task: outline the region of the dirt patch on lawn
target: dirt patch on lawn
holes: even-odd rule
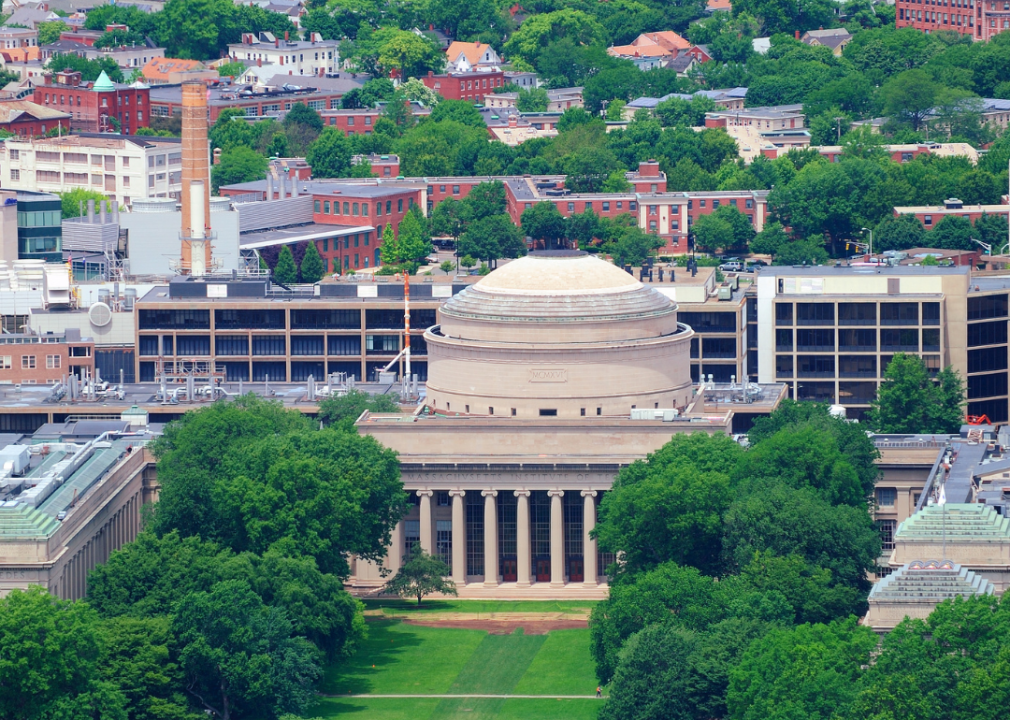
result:
[[[554,630],[587,628],[589,622],[585,619],[558,618],[550,619],[522,619],[518,618],[500,619],[489,618],[487,619],[469,618],[465,619],[403,619],[405,624],[432,627],[485,630],[491,634],[502,635],[512,634],[517,628],[523,628],[523,633],[531,635],[542,635]]]

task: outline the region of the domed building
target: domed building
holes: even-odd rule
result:
[[[669,298],[610,263],[581,251],[539,252],[508,263],[447,301],[439,311],[439,323],[425,333],[428,356],[427,404],[435,412],[470,415],[503,415],[523,418],[544,417],[626,416],[634,408],[684,408],[693,396],[688,362],[692,328],[677,322],[677,306]]]

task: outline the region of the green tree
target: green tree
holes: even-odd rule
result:
[[[322,178],[333,177],[346,177],[351,167],[350,162],[352,154],[351,142],[339,128],[329,126],[324,128],[316,140],[309,145],[306,159],[312,170],[313,176]]]
[[[546,112],[549,102],[547,90],[543,88],[535,87],[537,88],[519,89],[516,101],[516,107],[520,112],[529,113]]]
[[[924,234],[928,246],[937,248],[969,250],[976,248],[972,240],[974,233],[969,219],[958,216],[946,215],[929,232]]]
[[[88,200],[94,200],[97,214],[101,201],[108,201],[107,206],[111,205],[111,201],[102,193],[81,188],[69,191],[58,193],[61,199],[62,215],[63,219],[77,217],[87,214]]]
[[[656,235],[647,233],[635,225],[623,229],[614,239],[604,244],[604,248],[611,256],[615,264],[619,266],[630,265],[634,267],[640,266],[649,258],[655,256],[656,251],[664,246],[665,242]]]
[[[96,613],[84,603],[71,603],[54,598],[42,587],[34,586],[26,590],[14,589],[0,601],[0,716],[14,720],[34,720],[38,718],[86,717],[101,720],[125,720],[124,698],[114,687],[100,679],[99,669],[106,655]]]
[[[552,202],[540,202],[523,211],[521,218],[521,226],[524,233],[535,241],[542,242],[545,249],[556,249],[562,245],[567,235],[565,219]]]
[[[935,382],[921,358],[903,353],[896,353],[884,372],[884,380],[878,389],[877,397],[872,401],[867,420],[871,428],[880,433],[896,433],[957,434],[964,423],[964,383],[955,370],[949,367],[939,372]]]
[[[429,118],[433,122],[440,122],[444,120],[450,120],[474,127],[482,128],[487,126],[483,118],[472,102],[457,100],[444,100],[434,107]]]
[[[427,553],[422,549],[420,543],[416,543],[411,548],[402,565],[393,578],[386,583],[384,592],[406,598],[415,596],[419,607],[424,596],[434,593],[456,596],[457,592],[453,581],[446,578],[451,572],[450,568],[438,558]]]
[[[912,69],[898,74],[886,82],[881,89],[881,95],[884,100],[884,112],[898,122],[909,126],[917,132],[935,107],[941,87],[931,79],[927,73],[920,69]]]
[[[316,246],[315,242],[308,242],[299,270],[302,282],[309,283],[315,283],[320,281],[325,273],[325,268]]]
[[[125,697],[126,717],[142,719],[198,720],[205,715],[192,710],[184,686],[182,671],[172,654],[175,644],[175,638],[170,629],[170,620],[167,615],[143,618],[129,617],[117,617],[102,622],[101,631],[107,651],[106,658],[97,669],[106,682],[120,689]]]
[[[615,480],[613,490],[605,495],[599,507],[599,520],[596,530],[600,546],[606,550],[624,552],[624,562],[618,570],[633,573],[670,561],[697,568],[702,571],[717,574],[721,565],[722,515],[729,506],[732,495],[732,471],[743,451],[731,438],[700,433],[676,435],[658,451],[622,470]]]
[[[250,148],[243,146],[236,146],[222,152],[220,163],[212,166],[212,184],[215,194],[222,186],[262,179],[265,175],[268,163],[266,158]]]
[[[773,221],[766,224],[761,232],[757,233],[749,246],[751,252],[757,254],[776,255],[781,247],[789,242],[789,237],[785,232],[783,226],[777,222]]]
[[[218,66],[217,70],[220,77],[238,77],[245,73],[247,68],[245,64],[237,61],[223,63]]]
[[[346,394],[327,397],[320,403],[318,417],[325,425],[339,427],[349,431],[353,431],[353,424],[362,413],[367,410],[372,413],[396,413],[400,412],[396,397],[388,395],[374,395],[358,390],[349,390]]]
[[[234,402],[217,404],[185,416],[168,427],[153,449],[159,461],[160,496],[148,522],[159,536],[177,529],[183,537],[197,535],[239,552],[265,553],[270,549],[313,557],[322,572],[344,577],[348,574],[347,556],[351,553],[368,560],[383,559],[391,530],[403,515],[404,499],[396,456],[370,439],[332,429],[317,430],[306,420],[274,403],[258,401],[248,396]]]
[[[67,23],[61,20],[45,22],[38,23],[36,27],[38,34],[38,44],[41,46],[53,44],[59,40],[61,33],[69,31],[70,27]]]
[[[526,254],[526,246],[518,229],[507,214],[503,213],[480,218],[470,223],[468,228],[459,239],[458,252],[487,262],[492,268],[497,264],[497,260],[504,257],[515,258]]]
[[[920,221],[913,215],[901,215],[886,218],[874,229],[874,249],[876,253],[888,250],[903,250],[911,248],[922,247],[926,237],[926,233]]]
[[[463,219],[463,206],[461,202],[451,198],[447,198],[434,207],[431,213],[430,219],[433,233],[439,236],[450,236],[457,242],[465,227],[465,223]]]
[[[490,0],[432,0],[428,6],[431,20],[451,37],[463,40],[475,40],[483,33],[497,29],[499,36],[502,28],[502,21],[495,3]]]
[[[209,137],[212,147],[219,148],[223,151],[239,146],[245,146],[250,147],[254,144],[253,129],[245,120],[244,110],[236,108],[225,108],[219,115],[216,121],[209,131]]]
[[[411,78],[399,85],[398,90],[408,101],[421,103],[426,107],[434,109],[442,103],[442,97],[432,89],[427,87],[419,78]]]
[[[277,264],[273,269],[272,276],[276,281],[285,285],[290,285],[296,283],[298,279],[298,268],[294,261],[293,254],[289,245],[284,245],[281,249],[278,258]]]
[[[792,717],[829,720],[843,714],[854,700],[861,668],[870,664],[870,655],[877,646],[877,636],[870,628],[860,627],[855,617],[825,625],[803,625],[790,629],[775,630],[754,642],[744,654],[739,665],[732,671],[728,694],[729,717],[735,720],[781,720]]]
[[[603,26],[591,16],[579,10],[563,9],[552,12],[536,14],[529,17],[511,37],[503,48],[507,56],[519,58],[531,64],[535,63],[541,50],[553,41],[563,38],[569,39],[576,45],[604,45],[607,39],[607,33]]]
[[[734,237],[732,225],[726,220],[714,214],[701,215],[692,226],[692,231],[695,237],[695,244],[698,249],[705,252],[716,252],[720,249],[732,249]]]
[[[388,72],[394,70],[400,71],[400,78],[416,77],[430,71],[439,71],[444,61],[444,57],[438,47],[428,39],[407,31],[394,30],[381,40],[378,47],[378,65]]]
[[[825,249],[823,237],[815,235],[805,240],[797,240],[786,243],[779,246],[774,259],[774,264],[786,266],[795,265],[818,265],[826,263],[829,259],[829,255]]]
[[[95,48],[102,49],[135,46],[139,43],[142,47],[145,40],[143,34],[130,30],[118,29],[104,32],[94,43]]]
[[[465,223],[470,223],[490,217],[507,213],[507,204],[505,186],[501,181],[481,182],[473,187],[467,197],[460,201],[460,215]],[[448,197],[440,206],[452,199]]]
[[[86,59],[75,54],[66,54],[54,53],[45,66],[55,72],[67,70],[80,72],[84,82],[95,82],[103,72],[114,82],[119,83],[124,82],[124,77],[121,70],[115,60],[110,57],[103,57],[92,60]]]
[[[265,712],[275,718],[286,712],[300,713],[314,700],[313,685],[321,674],[317,653],[304,638],[293,636],[291,624],[283,610],[266,606],[245,582],[236,580],[219,583],[209,592],[190,593],[180,600],[172,621],[172,630],[180,643],[179,662],[184,674],[187,691],[199,706],[225,720],[252,711]]]
[[[381,256],[384,264],[399,265],[409,263],[413,266],[411,270],[416,271],[416,262],[432,252],[432,246],[426,230],[422,223],[423,218],[419,218],[417,213],[408,212],[400,222],[394,238],[389,225],[384,232]],[[391,236],[392,242],[386,237],[387,233]]]
[[[692,658],[698,647],[697,633],[671,625],[658,624],[646,628],[630,638],[623,650],[620,664],[614,676],[611,696],[599,715],[601,720],[693,720],[696,716],[696,680]]]
[[[453,271],[455,267],[454,263],[450,260],[444,260],[439,266],[443,273],[449,275]]]

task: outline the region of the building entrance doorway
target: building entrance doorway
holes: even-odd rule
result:
[[[513,556],[506,556],[501,558],[502,578],[504,582],[513,582],[517,581],[517,559]]]
[[[535,563],[536,582],[551,582],[551,562],[549,556],[537,556]]]
[[[568,576],[570,582],[584,582],[584,566],[582,556],[571,556],[568,560]]]

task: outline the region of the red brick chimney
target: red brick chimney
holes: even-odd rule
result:
[[[289,31],[285,31],[284,34],[284,38],[286,43],[289,42]]]
[[[801,31],[797,30],[795,32],[795,39],[798,40],[800,39],[800,32]]]

